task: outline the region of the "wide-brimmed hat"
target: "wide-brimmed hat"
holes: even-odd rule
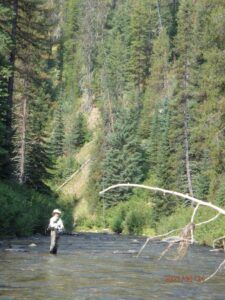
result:
[[[56,214],[60,214],[61,216],[62,212],[58,209],[54,209],[52,213],[53,215]]]

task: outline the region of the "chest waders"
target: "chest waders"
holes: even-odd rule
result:
[[[52,229],[54,230],[51,230],[51,237],[50,252],[52,254],[57,254],[58,245],[59,235],[58,231],[56,229]]]

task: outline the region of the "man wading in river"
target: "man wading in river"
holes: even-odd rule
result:
[[[59,238],[59,234],[64,230],[64,226],[61,217],[60,219],[61,213],[61,211],[57,209],[54,209],[52,213],[53,216],[52,217],[49,224],[48,229],[51,230],[51,236],[50,253],[53,254],[57,254],[58,242]]]

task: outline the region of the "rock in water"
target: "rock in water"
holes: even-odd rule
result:
[[[133,239],[132,242],[132,244],[139,244],[140,243],[137,239]]]
[[[36,247],[38,245],[34,243],[32,243],[28,246],[31,247]]]

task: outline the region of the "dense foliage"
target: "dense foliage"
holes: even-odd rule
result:
[[[88,187],[84,194],[91,214],[99,221],[105,208],[107,219],[104,224],[113,227],[116,231],[139,232],[147,226],[156,227],[159,222],[174,213],[180,204],[178,200],[158,194],[145,196],[142,204],[142,194],[133,195],[131,190],[121,189],[108,193],[103,200],[99,198],[98,192],[109,185],[121,182],[143,183],[180,191],[224,206],[225,154],[225,94],[225,42],[224,38],[225,18],[225,4],[223,0],[122,0],[36,0],[10,0],[0,2],[0,175],[2,179],[15,180],[40,192],[50,193],[50,189],[80,168],[76,154],[89,142],[95,143],[94,152],[88,154],[92,161],[92,166],[88,176]],[[96,107],[100,113],[99,132],[90,132],[89,116]],[[145,208],[146,214],[140,209],[140,202]],[[126,215],[122,210],[127,206]]]
[[[50,196],[37,192],[32,189],[15,184],[13,185],[5,182],[0,184],[0,194],[1,192],[0,203],[1,208],[0,215],[0,219],[1,225],[0,236],[21,236],[30,235],[34,233],[46,233],[49,219],[51,216],[52,210],[56,207],[61,207],[64,213],[64,222],[67,230],[72,230],[73,216],[72,210],[74,203],[73,201],[61,202],[55,194]]]

